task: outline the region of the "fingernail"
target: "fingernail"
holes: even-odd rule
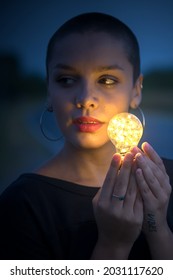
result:
[[[139,167],[136,171],[136,173],[139,177],[140,176],[142,175],[142,171]]]
[[[124,160],[127,161],[132,161],[134,156],[132,153],[129,152],[125,155]]]
[[[147,142],[144,142],[142,145],[142,150],[144,147],[144,150],[153,149],[151,145]]]
[[[114,166],[118,165],[116,164],[120,162],[120,155],[118,154],[114,154],[112,160],[112,165]]]
[[[113,157],[114,162],[115,161],[119,161],[120,157],[121,157],[120,154],[114,154]]]
[[[135,153],[139,152],[138,151],[138,148],[137,147],[133,147],[130,151],[130,152]]]
[[[145,161],[144,160],[144,156],[143,158],[142,154],[139,153],[136,155],[136,159],[140,161],[141,162]]]

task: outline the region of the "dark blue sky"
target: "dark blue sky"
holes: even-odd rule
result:
[[[141,50],[142,68],[143,72],[157,67],[173,67],[173,0],[167,0],[163,1],[157,0],[144,1],[128,0],[95,0],[91,1],[75,0],[32,0],[28,1],[14,0],[8,0],[0,5],[0,51],[12,51],[20,56],[22,67],[29,72],[40,73],[44,75],[45,71],[44,64],[45,55],[47,43],[52,34],[63,22],[71,17],[83,12],[98,11],[108,13],[117,17],[126,23],[134,31],[138,38]]]

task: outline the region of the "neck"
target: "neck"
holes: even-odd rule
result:
[[[56,158],[58,163],[58,169],[60,165],[63,167],[68,180],[73,181],[80,184],[91,186],[100,186],[102,185],[111,162],[112,157],[115,152],[113,145],[110,143],[105,144],[103,147],[96,149],[80,149],[73,146],[66,142],[63,148]]]

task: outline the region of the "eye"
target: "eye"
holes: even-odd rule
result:
[[[118,83],[118,79],[117,79],[114,77],[107,76],[109,77],[105,76],[107,77],[101,77],[98,82],[101,84],[105,85],[105,86],[109,87],[113,86]]]
[[[69,76],[61,76],[56,78],[56,82],[65,87],[68,87],[73,86],[76,81],[76,78]]]

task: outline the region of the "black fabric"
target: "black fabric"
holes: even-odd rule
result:
[[[0,259],[90,259],[91,254],[97,239],[97,230],[92,207],[92,200],[99,188],[83,186],[69,182],[35,174],[22,174],[18,179],[7,188],[0,197]],[[129,259],[150,259],[151,257],[144,236],[140,236],[133,246]],[[173,232],[173,198],[171,194],[168,215],[168,222]],[[173,161],[169,160],[164,160],[165,165],[171,180],[173,187]]]

